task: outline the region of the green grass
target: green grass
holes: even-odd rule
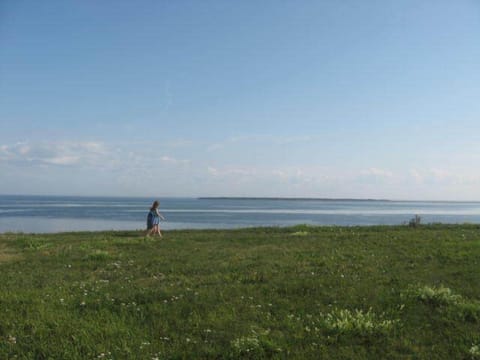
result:
[[[473,225],[427,225],[415,229],[404,226],[392,227],[319,227],[263,228],[232,230],[165,231],[163,239],[145,238],[135,231],[46,234],[0,234],[0,359],[329,359],[480,359],[480,227]]]

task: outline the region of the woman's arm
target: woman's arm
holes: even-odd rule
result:
[[[159,217],[163,220],[165,220],[164,216],[160,213],[158,209],[156,209],[156,212]]]

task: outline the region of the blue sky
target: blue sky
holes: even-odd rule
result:
[[[195,1],[39,1],[3,0],[0,4],[0,194],[118,195],[131,196],[279,196],[459,200],[480,200],[480,18],[479,1]]]

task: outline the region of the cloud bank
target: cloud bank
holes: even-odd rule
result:
[[[290,137],[246,136],[229,139],[225,141],[208,143],[185,140],[152,144],[145,142],[116,144],[98,141],[24,141],[11,144],[0,144],[0,187],[3,193],[22,193],[69,194],[75,190],[76,194],[93,195],[105,194],[133,196],[155,194],[166,196],[260,196],[378,198],[403,199],[456,199],[471,200],[480,198],[480,173],[467,169],[409,167],[395,164],[388,167],[382,166],[373,160],[364,167],[351,167],[341,163],[322,163],[322,157],[314,156],[296,164],[286,160],[279,161],[278,148],[285,148],[293,151],[299,143],[312,141],[311,137]],[[271,144],[276,144],[276,148],[268,153]]]

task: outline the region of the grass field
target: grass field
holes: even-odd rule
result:
[[[418,228],[399,227],[319,227],[263,228],[232,230],[166,231],[163,239],[145,238],[136,231],[47,234],[0,234],[0,359],[265,359],[480,359],[480,227],[473,225],[425,225]]]

